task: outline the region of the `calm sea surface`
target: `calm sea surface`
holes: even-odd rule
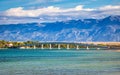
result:
[[[110,50],[43,50],[35,49],[37,50],[32,49],[28,50],[10,49],[8,50],[0,50],[0,75],[120,75],[120,52],[118,52]]]

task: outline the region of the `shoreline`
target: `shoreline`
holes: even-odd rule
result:
[[[102,48],[104,49],[100,48],[101,49],[93,48],[88,48],[90,49],[82,48],[77,49],[75,48],[68,49],[64,48],[59,49],[57,48],[51,48],[53,49],[47,48],[42,49],[40,48],[0,48],[0,50],[4,50],[13,49],[26,50],[33,50],[31,49],[36,50],[47,50],[45,49],[50,50],[65,50],[63,49],[68,50],[77,50],[75,51],[80,50],[78,51],[83,50],[87,50],[88,51],[93,50],[100,51],[98,50],[103,50],[108,51],[106,50],[110,51],[113,51],[120,52],[120,49],[107,48]]]

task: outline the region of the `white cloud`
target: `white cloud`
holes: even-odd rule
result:
[[[112,10],[119,9],[120,11],[120,6],[116,6],[109,5],[101,7],[100,6],[99,10]]]
[[[95,9],[87,8],[83,8],[83,5],[79,5],[74,8],[62,9],[58,7],[51,6],[44,8],[35,9],[29,10],[24,10],[23,7],[13,8],[10,9],[5,12],[5,15],[8,16],[24,17],[38,17],[44,15],[50,16],[54,16],[65,15],[63,16],[67,15],[66,16],[70,15],[73,16],[78,14],[82,14],[79,12],[83,12],[87,13],[85,12],[91,13],[92,10],[93,12],[96,11],[102,11],[102,13],[111,14],[109,15],[114,14],[112,15],[116,14],[114,12],[117,12],[117,15],[120,11],[120,6],[115,6],[109,5]],[[111,10],[112,12],[110,12]],[[93,13],[92,15],[94,15]]]
[[[76,6],[75,9],[78,10],[83,10],[83,5],[78,5],[80,6]]]
[[[59,12],[60,11],[58,7],[48,6],[50,7],[37,9],[31,10],[24,10],[23,7],[13,8],[10,9],[5,12],[7,16],[12,16],[25,17],[36,17],[40,15],[48,14],[52,12],[55,13],[55,12]]]
[[[10,9],[5,12],[7,16],[11,16],[24,17],[37,17],[41,15],[47,15],[51,16],[56,14],[59,15],[59,13],[64,13],[62,14],[67,13],[68,13],[68,14],[72,12],[73,12],[77,11],[75,12],[80,11],[91,11],[95,9],[86,8],[88,9],[83,8],[83,5],[79,5],[79,6],[74,7],[76,8],[61,9],[58,7],[50,6],[46,8],[42,8],[30,10],[24,10],[23,7],[13,8]]]
[[[54,21],[60,21],[64,20],[63,21],[67,20],[84,18],[104,18],[105,16],[114,15],[120,15],[120,6],[115,5],[117,6],[115,6],[109,5],[101,7],[95,9],[89,8],[84,8],[84,5],[79,5],[73,8],[61,9],[60,7],[56,7],[52,6],[36,9],[26,10],[22,7],[14,8],[12,8],[4,12],[3,12],[2,16],[4,17],[0,17],[0,24],[9,23],[22,23],[20,22],[24,23],[23,22],[25,23],[30,22],[28,23],[33,22],[44,22],[48,21],[46,22],[51,21],[49,22]]]

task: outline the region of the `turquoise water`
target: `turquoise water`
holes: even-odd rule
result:
[[[110,50],[38,50],[40,49],[36,50],[32,49],[28,50],[10,49],[11,50],[0,50],[0,75],[120,75],[120,52],[118,52]]]

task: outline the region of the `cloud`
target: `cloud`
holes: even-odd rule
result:
[[[105,16],[114,15],[120,15],[120,6],[115,5],[117,6],[115,6],[109,5],[101,7],[94,9],[96,8],[92,9],[94,8],[84,8],[84,5],[79,5],[73,8],[69,8],[63,9],[59,7],[50,6],[42,8],[36,9],[32,9],[26,10],[22,7],[14,8],[9,9],[4,12],[1,13],[0,18],[0,24],[15,23],[26,23],[30,22],[28,23],[33,22],[46,22],[61,21],[69,20],[74,19],[79,19],[83,18],[81,19],[88,18],[104,18]]]
[[[116,6],[109,5],[101,7],[100,6],[99,10],[112,10],[119,9],[120,11],[120,6]]]
[[[59,8],[51,6],[50,7],[38,9],[32,10],[24,10],[23,7],[13,8],[10,9],[5,12],[7,16],[12,16],[25,17],[36,17],[40,15],[47,14],[51,12],[58,12],[59,10]]]
[[[11,16],[24,17],[37,17],[41,15],[47,15],[52,16],[56,14],[59,15],[59,13],[64,13],[62,14],[67,13],[68,13],[68,14],[72,12],[83,11],[91,11],[95,9],[86,8],[88,9],[83,8],[83,5],[78,5],[80,6],[76,6],[75,8],[64,9],[60,9],[59,7],[50,6],[46,8],[42,8],[30,10],[24,10],[23,7],[13,8],[10,9],[5,12],[5,13],[7,16]]]
[[[108,5],[106,6],[104,6],[97,9],[97,10],[101,12],[101,13],[97,15],[120,15],[120,6],[115,5],[117,6]]]

